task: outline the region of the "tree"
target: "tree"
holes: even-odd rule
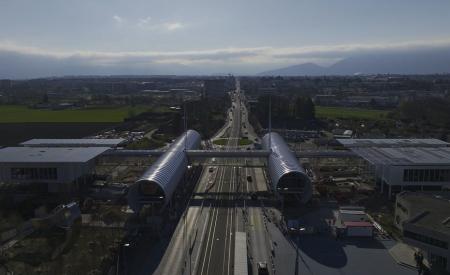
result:
[[[305,119],[310,120],[314,120],[315,118],[315,106],[310,97],[307,97],[305,101],[304,100],[305,115]]]
[[[130,118],[134,117],[135,115],[136,117],[136,113],[134,109],[132,108],[131,107],[128,111],[127,117]]]

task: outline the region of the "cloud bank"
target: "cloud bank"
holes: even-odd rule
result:
[[[187,51],[173,51],[169,52],[157,51],[121,52],[81,51],[70,51],[46,49],[21,45],[10,41],[0,41],[0,78],[27,78],[51,76],[101,74],[201,74],[222,73],[251,74],[278,67],[309,62],[313,62],[323,65],[329,65],[348,57],[361,55],[391,53],[389,54],[442,50],[450,49],[450,39],[445,40],[420,41],[386,44],[370,44],[324,45],[301,47],[261,47],[245,48],[233,47],[218,49]],[[184,27],[181,23],[174,22],[163,26],[168,30],[174,30]],[[151,25],[151,18],[145,18],[139,21],[142,25]],[[113,19],[118,23],[124,22],[124,18],[118,17]]]
[[[115,15],[114,14],[113,19],[117,24],[123,24],[125,21],[125,19],[117,15]]]
[[[137,20],[127,20],[127,18],[118,15],[114,15],[112,18],[116,24],[121,27],[133,28],[137,28],[144,31],[149,31],[170,32],[180,30],[186,27],[184,23],[177,21],[167,21],[157,22],[150,16],[142,18],[138,18]]]

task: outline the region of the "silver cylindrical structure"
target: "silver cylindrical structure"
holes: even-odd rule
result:
[[[199,133],[193,130],[188,130],[173,142],[164,154],[147,170],[144,173],[129,189],[128,196],[128,202],[130,206],[135,212],[139,212],[143,204],[158,202],[166,205],[171,199],[173,194],[187,169],[188,159],[185,150],[195,150],[200,147],[201,137]]]
[[[268,170],[270,178],[272,182],[272,188],[281,194],[297,194],[303,204],[309,201],[312,195],[312,184],[304,169],[300,164],[294,153],[290,150],[288,146],[280,135],[274,132],[265,135],[262,140],[263,149],[272,151],[271,152],[268,158]]]

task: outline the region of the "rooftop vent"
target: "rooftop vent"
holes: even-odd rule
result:
[[[442,221],[442,224],[447,227],[450,227],[450,217],[448,217]]]

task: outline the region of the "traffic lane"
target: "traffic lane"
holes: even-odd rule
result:
[[[181,272],[184,266],[184,261],[188,252],[190,251],[191,241],[195,236],[195,232],[199,229],[197,228],[199,217],[202,213],[203,207],[189,205],[180,219],[170,241],[169,245],[155,273],[156,274],[172,274]],[[200,181],[196,188],[204,181],[208,179],[207,171],[206,173],[204,169],[200,177]]]
[[[214,245],[210,255],[211,259],[211,264],[206,274],[228,274],[228,272],[231,268],[230,264],[228,260],[227,240],[228,240],[227,232],[225,224],[228,217],[228,213],[226,208],[220,208],[218,214],[218,219],[216,231],[217,233],[214,240]]]
[[[212,185],[210,190],[211,194],[216,194],[213,200],[207,199],[202,202],[202,209],[200,217],[196,223],[197,228],[191,244],[191,251],[192,255],[190,255],[191,267],[192,272],[188,274],[203,274],[205,267],[204,261],[205,263],[206,252],[210,244],[211,234],[213,233],[217,215],[215,205],[217,199],[220,192],[223,180],[226,170],[225,168],[220,166],[215,168],[213,174],[208,177],[205,177],[204,186],[197,190],[205,190],[207,187],[210,180],[216,181],[216,184]]]
[[[189,236],[193,236],[200,209],[199,207],[190,207],[187,209],[186,218],[182,217],[171,239],[171,241],[167,250],[157,269],[154,274],[173,274],[180,273],[183,268],[184,264],[184,260],[189,250],[190,246],[190,240]]]
[[[204,172],[200,178],[200,179],[194,189],[195,191],[193,192],[198,193],[205,192],[206,189],[209,181],[215,178],[218,174],[218,169],[214,166],[207,166],[206,168],[205,166]],[[209,172],[209,168],[213,167],[213,172]]]
[[[210,256],[210,252],[214,243],[214,238],[216,227],[218,215],[218,208],[220,201],[220,193],[222,189],[223,183],[223,178],[226,171],[226,167],[220,167],[219,170],[220,175],[217,179],[218,183],[214,186],[214,190],[216,194],[215,198],[210,202],[211,204],[209,208],[210,213],[211,213],[209,218],[206,233],[206,239],[202,242],[200,252],[200,257],[198,262],[196,263],[195,268],[198,271],[197,274],[208,274],[209,265],[211,260]]]
[[[221,201],[218,211],[217,234],[217,238],[215,235],[214,245],[210,256],[214,261],[211,269],[208,269],[208,274],[231,274],[233,269],[234,249],[234,243],[232,239],[234,236],[234,203],[231,196],[230,198],[230,193],[235,191],[233,187],[235,186],[235,169],[231,167],[227,167],[230,173],[228,175],[224,180],[223,191],[226,195],[222,196],[226,201]],[[240,119],[239,112],[239,103],[237,105],[238,112],[235,112],[234,123],[231,135],[232,138],[235,138],[239,136],[239,131],[237,128]],[[232,148],[237,145],[237,141],[233,139],[230,139],[227,148]]]
[[[251,238],[250,245],[251,243],[252,259],[252,268],[253,274],[258,274],[257,267],[257,262],[266,262],[270,267],[270,257],[268,251],[268,246],[267,233],[264,225],[261,208],[259,207],[250,207],[248,209],[250,226],[249,230],[249,234]]]
[[[233,252],[234,244],[230,245],[230,239],[232,236],[233,230],[229,231],[228,223],[232,222],[234,212],[232,209],[233,203],[230,199],[229,195],[221,195],[221,199],[218,206],[218,210],[217,223],[215,227],[216,233],[213,237],[213,245],[209,256],[212,262],[208,265],[207,274],[230,274],[232,269],[234,252]],[[223,182],[222,193],[227,194],[232,191],[232,187],[234,179],[232,167],[226,167],[227,172]]]
[[[227,259],[223,257],[227,242],[226,225],[228,215],[227,206],[223,199],[228,197],[225,194],[230,191],[229,184],[231,181],[231,167],[221,167],[223,170],[223,177],[219,178],[220,184],[216,184],[215,190],[217,195],[215,200],[213,202],[212,208],[213,214],[213,218],[209,219],[208,234],[207,240],[203,242],[203,247],[201,255],[201,260],[199,263],[198,274],[228,274],[223,272],[232,268]]]
[[[188,219],[179,222],[169,245],[169,248],[163,258],[156,273],[163,274],[171,274],[180,272],[184,265],[182,260],[186,258],[186,250],[190,245],[190,238],[186,237],[192,235],[194,226],[193,221],[197,221],[196,217],[198,209],[194,208],[188,207],[185,218]],[[209,229],[214,229],[211,238],[215,237],[216,229],[218,236],[222,236],[223,241],[216,244],[211,243],[211,251],[223,251],[227,252],[222,259],[224,260],[222,266],[222,274],[226,269],[228,274],[232,268],[231,263],[231,250],[235,243],[230,241],[234,227],[233,222],[233,211],[230,211],[229,205],[223,208],[223,201],[219,200],[219,208],[216,209],[214,223],[210,223]],[[241,109],[240,100],[234,107],[238,110],[233,113],[234,122],[231,125],[231,137],[239,137],[239,131],[241,116]],[[196,187],[196,191],[206,189],[212,176],[205,172],[201,178],[199,183]],[[230,192],[230,187],[233,181],[232,177],[228,179],[219,179],[219,183],[224,180],[230,182],[227,184],[222,183],[216,187],[219,192],[223,190],[226,193]],[[237,141],[229,140],[227,148],[234,147],[237,145]],[[216,224],[220,225],[225,223],[225,227],[221,226],[217,227]],[[214,259],[221,258],[214,255]],[[228,168],[222,172],[227,173]],[[208,265],[211,257],[209,254]],[[215,245],[216,249],[212,249]],[[227,198],[227,203],[230,203]],[[207,248],[205,253],[208,253]],[[220,232],[224,230],[226,232]]]
[[[235,220],[234,215],[234,202],[230,198],[229,192],[234,192],[233,187],[235,185],[234,168],[228,167],[224,167],[225,176],[217,190],[221,193],[216,202],[215,209],[216,217],[211,220],[209,229],[213,233],[208,236],[208,241],[203,249],[202,266],[199,270],[200,274],[231,274],[233,269],[234,249],[234,243],[232,239],[234,235]],[[233,112],[233,122],[230,134],[230,138],[225,149],[236,147],[237,143],[235,139],[239,137],[240,117],[240,106],[239,103],[234,106],[238,111]],[[202,268],[206,266],[206,269]]]
[[[256,138],[259,142],[259,138],[258,136],[254,130],[253,126],[250,123],[248,119],[248,112],[245,106],[245,104],[243,104],[246,115],[243,115],[243,122],[246,126],[246,129],[245,129],[248,133],[248,138],[252,140],[254,142]]]

